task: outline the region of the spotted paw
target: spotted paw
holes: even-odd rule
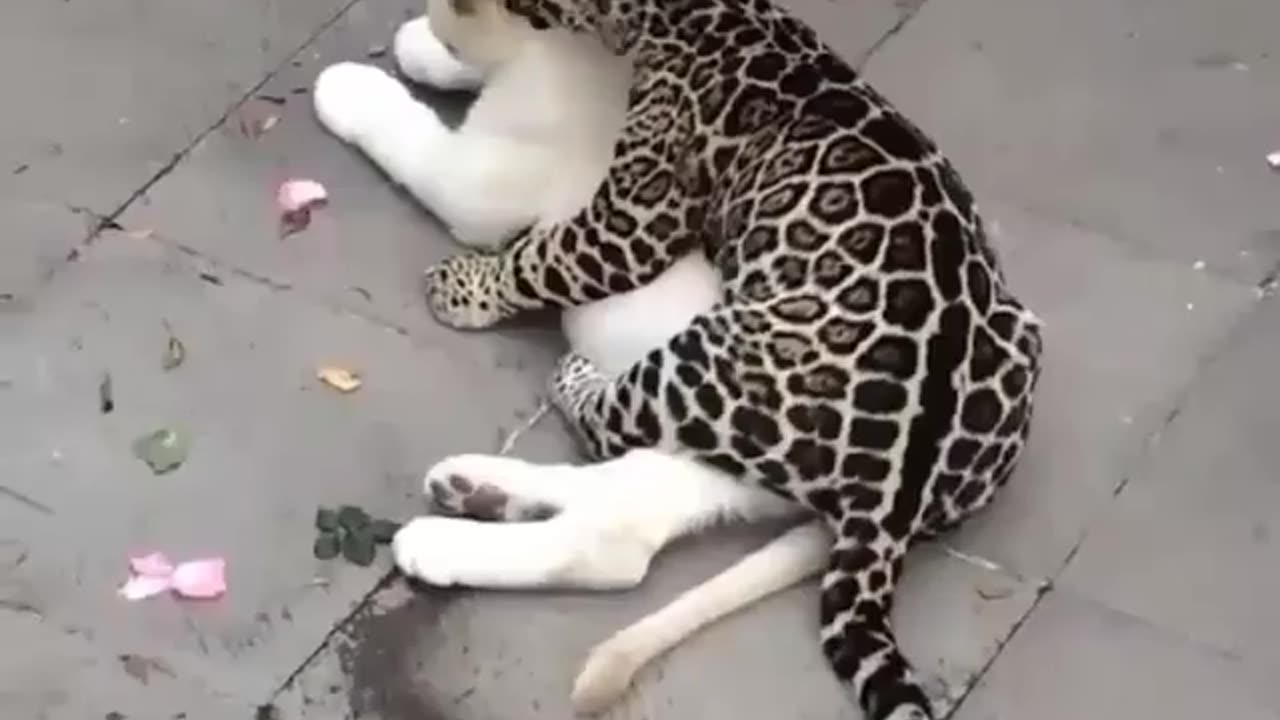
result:
[[[533,521],[549,519],[560,510],[549,498],[541,498],[522,494],[517,485],[536,486],[539,479],[536,474],[549,470],[510,458],[481,455],[459,455],[444,460],[429,470],[424,481],[424,490],[431,498],[434,505],[444,513],[480,520],[493,521]]]
[[[551,401],[562,411],[575,418],[578,414],[577,410],[583,401],[609,381],[591,362],[584,357],[575,353],[567,353],[559,362],[550,382]]]
[[[499,299],[499,285],[502,262],[500,256],[475,254],[453,257],[425,271],[425,295],[428,307],[435,318],[444,325],[459,329],[478,329],[492,326],[510,315],[512,311]]]

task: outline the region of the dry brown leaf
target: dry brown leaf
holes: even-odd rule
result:
[[[178,367],[184,362],[186,355],[186,351],[185,346],[180,339],[175,336],[170,336],[168,340],[165,352],[162,358],[162,368],[166,371],[172,370]]]
[[[107,371],[101,378],[98,389],[99,399],[99,409],[102,414],[108,414],[112,412],[115,406],[111,374]]]
[[[275,98],[268,99],[263,97],[259,97],[249,101],[236,112],[236,120],[239,131],[242,136],[255,140],[261,137],[279,123],[281,117],[274,110],[283,100],[279,103],[275,103]]]
[[[271,114],[265,117],[256,126],[258,137],[268,132],[277,125],[280,119],[278,115]]]
[[[987,582],[975,587],[976,594],[985,601],[991,601],[1002,600],[1011,597],[1014,593],[1014,589],[1006,584],[995,582]]]
[[[326,384],[343,393],[349,393],[358,389],[364,383],[358,374],[348,369],[336,366],[327,366],[317,369],[317,378]]]

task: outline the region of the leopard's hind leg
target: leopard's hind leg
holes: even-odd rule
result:
[[[561,363],[552,382],[552,398],[593,452],[606,458],[636,447],[681,448],[737,477],[787,496],[821,515],[837,539],[822,581],[822,648],[839,679],[849,684],[871,720],[926,720],[933,717],[931,705],[898,646],[890,621],[893,597],[907,543],[887,532],[869,511],[860,511],[856,496],[841,492],[866,481],[841,475],[843,437],[836,422],[835,433],[824,436],[821,427],[793,419],[796,406],[784,407],[781,393],[771,383],[788,382],[788,378],[755,373],[738,359],[752,344],[728,308],[697,317],[691,326],[612,381],[581,356],[569,355]]]
[[[718,470],[677,456],[639,449],[611,461],[588,465],[540,465],[505,457],[466,455],[447,459],[428,472],[424,488],[437,504],[457,516],[433,515],[418,518],[405,525],[392,540],[396,562],[403,572],[433,585],[507,589],[564,588],[605,590],[631,588],[643,579],[653,556],[672,539],[725,519],[753,520],[796,515],[796,507],[759,490],[742,486]]]

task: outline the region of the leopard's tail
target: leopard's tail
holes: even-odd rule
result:
[[[822,648],[837,676],[853,688],[867,720],[933,720],[934,716],[930,703],[899,648],[890,623],[894,588],[902,566],[902,550],[895,544],[887,542],[863,542],[840,533],[821,583]]]

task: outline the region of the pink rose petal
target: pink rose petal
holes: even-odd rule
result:
[[[312,210],[324,205],[328,200],[327,190],[317,181],[306,179],[290,179],[281,184],[277,192],[276,201],[281,220],[281,238],[286,237],[305,229],[309,225]]]
[[[167,576],[172,574],[174,570],[174,564],[162,552],[154,552],[143,556],[130,558],[129,562],[131,571],[137,575],[152,576]]]
[[[157,595],[171,590],[172,586],[169,577],[137,576],[130,578],[117,592],[124,598],[130,601],[136,601]]]
[[[130,577],[118,591],[121,596],[131,602],[171,591],[182,597],[197,599],[219,598],[227,589],[225,576],[226,562],[224,558],[208,558],[174,564],[162,553],[155,552],[147,555],[130,558]]]
[[[180,595],[188,598],[205,599],[218,597],[226,592],[225,567],[225,560],[221,558],[210,558],[181,563],[177,566],[172,577],[173,589]]]
[[[290,179],[280,185],[277,195],[277,201],[281,212],[289,212],[323,203],[327,200],[327,191],[324,186],[314,180],[304,179]]]

